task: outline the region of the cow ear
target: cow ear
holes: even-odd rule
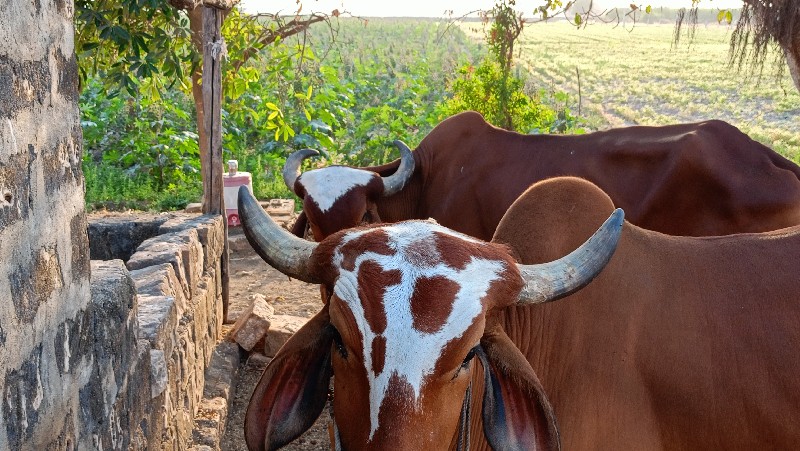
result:
[[[539,381],[530,365],[524,357],[501,328],[497,327],[485,333],[477,353],[484,368],[483,426],[485,435],[492,448],[498,450],[560,450],[560,442],[554,413]]]
[[[330,378],[332,373],[330,356],[333,334],[326,305],[323,309],[291,337],[266,368],[250,400],[245,417],[245,438],[249,450],[271,450],[280,448],[298,437],[312,426],[324,408],[327,398]]]
[[[307,217],[305,211],[301,211],[297,217],[291,229],[291,233],[300,238],[305,238],[305,234],[307,226]]]

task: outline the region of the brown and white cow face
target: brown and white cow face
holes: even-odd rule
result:
[[[338,231],[353,227],[363,223],[376,223],[381,222],[376,206],[376,200],[382,196],[391,196],[402,190],[413,176],[416,163],[411,151],[402,141],[396,140],[394,144],[400,152],[400,161],[394,173],[385,177],[371,170],[344,166],[333,166],[312,170],[301,174],[301,165],[303,160],[320,155],[318,151],[311,149],[303,149],[295,152],[288,156],[283,169],[283,177],[287,187],[303,200],[303,211],[291,230],[296,236],[303,237],[308,225],[317,241],[321,241],[326,237]]]
[[[421,222],[406,222],[391,226],[344,233],[330,254],[330,267],[335,269],[330,306],[331,325],[338,331],[332,360],[336,395],[334,407],[337,418],[358,419],[340,427],[342,442],[347,449],[373,448],[378,449],[438,449],[449,446],[455,434],[463,399],[472,373],[470,359],[483,334],[486,312],[499,304],[515,302],[523,282],[507,252],[499,246],[477,241],[434,224]]]
[[[380,175],[374,172],[343,166],[333,166],[304,172],[295,180],[294,191],[303,201],[303,210],[309,226],[315,238],[321,240],[335,232],[356,226],[364,221],[373,222],[378,219],[369,217],[375,210],[375,200],[383,194],[384,186]]]
[[[286,274],[308,282],[324,284],[333,295],[324,308],[286,343],[264,372],[248,406],[245,423],[246,442],[251,449],[277,449],[295,439],[312,425],[326,404],[330,377],[334,376],[334,413],[344,449],[444,449],[454,444],[462,405],[470,406],[467,386],[475,382],[482,416],[465,414],[464,431],[481,424],[483,436],[495,450],[558,449],[558,435],[552,410],[531,367],[499,325],[493,313],[512,304],[549,302],[575,291],[593,279],[611,258],[622,228],[623,214],[617,210],[585,244],[557,261],[535,265],[516,265],[505,246],[479,241],[430,222],[415,221],[340,232],[316,244],[297,238],[273,222],[245,187],[239,191],[239,207],[247,240],[265,261]],[[480,365],[471,361],[477,355]]]

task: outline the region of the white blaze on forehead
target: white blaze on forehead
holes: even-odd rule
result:
[[[379,426],[378,414],[387,392],[390,378],[394,375],[408,383],[413,390],[412,404],[417,405],[425,377],[431,375],[446,345],[453,340],[461,337],[482,310],[481,300],[486,294],[492,282],[498,279],[506,268],[503,261],[474,258],[461,270],[446,265],[436,250],[434,232],[450,235],[471,243],[483,243],[472,238],[451,231],[438,225],[424,222],[408,222],[380,228],[387,233],[389,246],[396,252],[391,256],[368,252],[358,256],[352,272],[342,268],[343,256],[340,250],[344,244],[375,229],[353,232],[346,235],[334,254],[334,266],[338,267],[340,273],[333,291],[351,310],[363,339],[363,352],[370,392],[370,441]],[[435,333],[427,333],[415,329],[411,307],[411,299],[417,279],[443,277],[456,283],[459,287],[450,314]],[[386,329],[380,334],[375,334],[368,323],[358,295],[358,274],[360,266],[367,261],[373,261],[385,271],[400,271],[401,283],[386,287],[382,301],[386,316]],[[372,367],[372,344],[379,335],[385,337],[385,361],[382,371],[376,375]],[[426,255],[423,262],[408,261],[419,255],[418,249],[424,249],[433,255]]]
[[[333,166],[324,168],[312,170],[301,174],[298,180],[323,213],[329,210],[338,199],[355,187],[365,186],[375,177],[379,177],[375,173],[365,170],[341,166]]]

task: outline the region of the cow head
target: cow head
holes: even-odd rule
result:
[[[301,236],[307,223],[318,242],[335,232],[356,226],[363,222],[372,223],[380,222],[375,204],[378,198],[395,194],[403,188],[414,172],[415,162],[411,150],[401,141],[397,140],[393,142],[401,154],[401,162],[396,172],[392,176],[384,177],[374,171],[344,166],[333,166],[312,170],[301,174],[300,167],[303,160],[320,154],[313,149],[304,149],[293,153],[287,158],[283,171],[284,182],[303,202],[303,211],[294,230],[295,235]]]
[[[482,242],[427,221],[414,221],[338,232],[318,244],[301,240],[273,223],[246,189],[239,192],[239,209],[247,238],[267,262],[288,275],[312,283],[325,284],[333,294],[321,311],[286,343],[266,369],[251,399],[246,416],[246,440],[251,449],[275,449],[295,439],[314,423],[326,401],[330,377],[334,375],[334,414],[342,449],[443,449],[455,444],[474,380],[481,386],[483,435],[495,449],[558,449],[558,434],[552,410],[530,365],[493,319],[496,312],[515,303],[542,303],[562,297],[587,284],[610,259],[621,231],[622,213],[620,209],[580,248],[558,261],[537,265],[518,265],[503,245]]]

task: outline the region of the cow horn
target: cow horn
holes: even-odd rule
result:
[[[239,190],[238,199],[238,209],[244,232],[247,239],[255,251],[270,265],[290,277],[311,283],[321,283],[309,270],[307,263],[317,244],[297,237],[275,223],[262,208],[246,186],[242,186]]]
[[[313,149],[306,148],[306,149],[299,150],[294,152],[288,156],[285,162],[282,173],[284,181],[288,188],[294,193],[295,191],[294,186],[297,179],[301,173],[300,167],[303,160],[313,156],[319,156],[319,152]]]
[[[393,175],[383,178],[384,189],[383,196],[390,196],[400,191],[410,179],[413,174],[415,167],[415,161],[411,151],[406,144],[399,140],[395,140],[393,143],[399,150],[401,154],[401,161],[399,167]]]
[[[624,211],[617,208],[604,223],[585,243],[568,255],[552,262],[542,264],[526,265],[517,265],[526,284],[519,296],[518,304],[534,304],[552,301],[568,295],[587,285],[606,265],[615,251],[621,233],[624,220]]]

